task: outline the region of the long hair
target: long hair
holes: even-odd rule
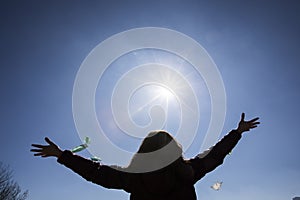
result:
[[[175,149],[181,153],[182,153],[182,148],[180,144],[175,140],[175,138],[167,132],[163,130],[156,130],[158,131],[153,131],[148,134],[146,138],[143,140],[137,152],[138,153],[148,153],[156,151],[164,147],[172,142],[174,143],[172,144]]]
[[[182,148],[180,144],[175,140],[175,138],[167,132],[162,130],[157,130],[159,131],[154,131],[150,132],[147,136],[142,142],[137,152],[133,157],[130,163],[127,168],[130,172],[141,173],[155,171],[169,167],[173,165],[177,165],[179,163],[184,163],[182,155]]]

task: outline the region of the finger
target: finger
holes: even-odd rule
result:
[[[40,149],[32,149],[29,151],[34,152],[42,152],[44,150]]]
[[[258,117],[255,118],[250,120],[249,122],[254,122],[258,120],[260,118]]]
[[[42,155],[41,157],[45,158],[50,156],[48,155]]]
[[[48,146],[49,145],[44,145],[36,144],[32,144],[31,146],[39,148],[44,148]]]
[[[35,153],[34,156],[41,156],[45,154],[42,153]]]
[[[252,123],[252,125],[256,125],[261,123],[259,122],[256,122]]]
[[[257,127],[258,126],[254,125],[250,127],[252,129]]]
[[[55,145],[48,137],[47,137],[45,137],[45,140],[48,144],[56,146]]]
[[[241,116],[241,121],[244,121],[245,117],[245,113],[242,113]]]

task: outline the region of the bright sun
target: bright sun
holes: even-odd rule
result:
[[[162,86],[158,88],[156,92],[157,92],[157,96],[158,94],[160,98],[168,99],[172,97],[174,94],[168,89]]]

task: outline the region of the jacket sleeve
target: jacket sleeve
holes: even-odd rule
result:
[[[223,163],[224,159],[231,151],[236,145],[240,139],[242,135],[234,130],[232,130],[232,131],[221,139],[217,144],[200,154],[199,154],[194,158],[189,160],[189,162],[193,168],[194,170],[194,182],[196,182],[202,178],[207,173],[213,170],[217,167]]]
[[[61,164],[65,165],[67,167],[87,180],[106,188],[117,189],[123,189],[128,191],[129,174],[117,169],[119,167],[113,167],[100,164],[100,163],[89,160],[74,154],[71,152],[66,150],[62,154],[57,161]]]

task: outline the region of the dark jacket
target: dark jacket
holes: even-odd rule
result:
[[[64,151],[62,155],[59,157],[58,162],[64,165],[80,175],[87,180],[107,188],[124,190],[130,194],[130,200],[197,200],[194,184],[208,173],[213,170],[218,166],[222,164],[225,157],[234,147],[238,142],[242,135],[234,131],[232,131],[209,150],[189,160],[184,161],[185,167],[192,169],[193,173],[186,172],[186,176],[183,168],[182,173],[178,173],[178,169],[171,165],[160,170],[146,173],[131,173],[120,170],[115,166],[108,166],[83,158],[68,151]]]

